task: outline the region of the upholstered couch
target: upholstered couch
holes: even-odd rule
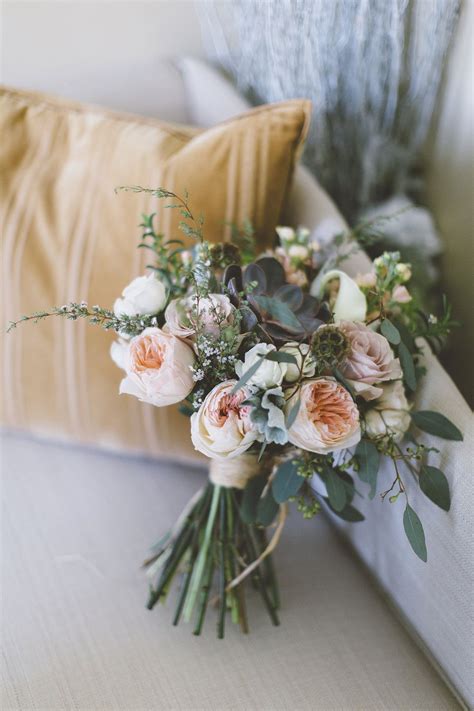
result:
[[[471,641],[472,543],[469,523],[472,486],[469,445],[443,445],[442,455],[453,492],[453,507],[448,515],[436,510],[420,495],[416,505],[425,520],[431,555],[427,566],[413,558],[400,529],[400,511],[384,511],[378,503],[366,509],[367,522],[351,529],[322,517],[309,524],[292,515],[277,555],[281,572],[282,626],[274,629],[256,604],[251,603],[252,631],[249,638],[231,630],[223,643],[215,640],[212,610],[203,639],[194,638],[187,627],[172,628],[167,607],[149,613],[143,606],[147,583],[138,567],[149,542],[169,525],[206,474],[202,464],[179,466],[165,458],[139,457],[35,439],[26,433],[8,432],[3,437],[2,460],[4,499],[3,631],[4,658],[3,706],[4,710],[181,709],[446,709],[473,702]],[[288,218],[328,237],[343,223],[336,208],[307,172],[296,171]],[[469,437],[470,411],[440,364],[427,352],[431,383],[419,397],[424,406],[443,409]],[[204,124],[183,100],[179,115]],[[360,254],[348,266],[348,271],[361,271],[366,259]]]

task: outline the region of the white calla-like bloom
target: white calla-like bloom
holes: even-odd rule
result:
[[[339,280],[339,287],[335,302],[332,307],[334,317],[336,322],[343,320],[356,321],[365,321],[367,310],[367,301],[365,296],[354,280],[342,271],[335,269],[318,275],[312,284],[310,290],[311,295],[321,297],[327,284],[331,281],[337,279]]]

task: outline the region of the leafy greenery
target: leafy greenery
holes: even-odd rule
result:
[[[440,413],[426,410],[428,411],[416,411],[411,413],[412,420],[419,429],[430,434],[449,440],[459,441],[463,441],[463,436],[459,429],[446,417]]]
[[[291,460],[283,462],[278,468],[272,482],[272,491],[276,502],[282,503],[297,495],[304,482],[304,478],[298,474],[298,461]]]
[[[449,485],[445,475],[441,470],[435,467],[427,465],[422,465],[419,477],[420,488],[428,498],[445,511],[449,511],[450,507],[450,496]]]
[[[369,495],[372,500],[376,492],[377,476],[380,463],[380,454],[375,444],[370,440],[362,438],[356,448],[355,457],[358,464],[357,472],[360,479],[371,487]]]
[[[427,562],[427,552],[423,527],[418,516],[407,502],[403,518],[404,529],[409,542],[413,550],[422,561]]]

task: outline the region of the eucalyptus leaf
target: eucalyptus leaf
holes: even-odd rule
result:
[[[297,494],[304,482],[304,478],[298,474],[298,470],[297,463],[293,461],[285,461],[278,468],[272,482],[272,490],[274,498],[278,503],[282,503],[286,501],[291,497]]]
[[[427,552],[424,532],[423,527],[419,518],[415,511],[407,503],[403,517],[403,521],[404,529],[411,547],[416,554],[422,561],[427,562]]]
[[[286,426],[288,430],[291,428],[295,421],[299,411],[301,405],[301,401],[299,396],[296,401],[292,406],[287,416],[286,421]]]
[[[396,345],[400,344],[401,340],[401,336],[399,331],[389,319],[384,319],[381,324],[381,328],[380,329],[382,334],[391,344]]]
[[[234,386],[231,392],[231,395],[235,393],[247,383],[250,379],[256,372],[265,358],[261,357],[256,360],[256,361],[249,369],[245,371],[239,380]]]
[[[272,523],[279,509],[279,504],[276,502],[270,487],[265,496],[258,501],[257,510],[257,523],[266,527]]]
[[[376,491],[377,478],[380,462],[380,455],[374,443],[367,439],[362,439],[358,444],[356,448],[355,455],[359,465],[358,475],[361,480],[370,485],[370,490],[369,494],[370,500],[374,498]]]
[[[324,500],[329,507],[333,512],[336,515],[343,520],[349,522],[360,522],[366,519],[361,512],[351,505],[347,505],[340,511],[335,510],[331,505],[330,501],[325,497],[323,497]]]
[[[282,351],[270,351],[265,357],[265,359],[273,362],[294,364],[295,365],[299,365],[295,356],[289,353]]]
[[[450,493],[448,480],[442,471],[435,467],[427,465],[423,465],[420,472],[419,479],[420,488],[428,498],[445,511],[449,511],[450,507]]]
[[[267,480],[267,476],[264,474],[260,474],[250,479],[242,494],[242,499],[240,509],[240,516],[243,522],[248,524],[255,523],[257,516],[257,510],[259,501]]]
[[[328,467],[327,472],[326,482],[325,482],[330,505],[333,510],[340,513],[347,505],[347,494],[345,484],[339,476],[337,472],[330,467]]]
[[[442,414],[432,411],[427,410],[425,411],[412,412],[411,416],[414,423],[420,430],[445,439],[457,441],[463,441],[463,436],[459,429],[447,418]]]
[[[398,352],[405,382],[408,387],[411,391],[415,391],[417,383],[416,380],[415,367],[412,355],[406,345],[402,341],[398,348]]]
[[[259,307],[269,313],[272,319],[285,326],[299,331],[301,328],[301,324],[286,303],[282,302],[275,298],[267,296],[256,295],[252,297]]]

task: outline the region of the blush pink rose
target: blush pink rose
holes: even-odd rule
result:
[[[187,338],[194,335],[198,327],[208,334],[218,336],[221,328],[233,323],[235,309],[226,295],[216,294],[210,294],[209,297],[201,297],[198,302],[195,296],[172,300],[165,311],[165,318],[166,322],[165,329],[172,334],[181,338]]]
[[[394,289],[392,293],[392,299],[399,303],[406,303],[411,302],[412,298],[409,292],[406,287],[402,285],[397,285]]]
[[[373,331],[364,324],[359,322],[341,321],[338,326],[348,338],[350,345],[350,352],[340,367],[341,373],[354,385],[354,389],[363,397],[368,400],[378,397],[381,393],[381,388],[372,387],[377,383],[398,379],[402,376],[399,360],[395,358],[392,350],[387,340],[384,336]]]
[[[295,420],[289,431],[289,441],[294,445],[302,449],[322,454],[336,451],[350,447],[358,443],[361,437],[361,433],[358,409],[348,391],[333,378],[324,377],[315,379],[304,381],[299,391],[287,403],[288,412],[295,403],[295,398],[300,397],[300,407]]]
[[[230,380],[219,384],[206,396],[199,410],[191,416],[191,436],[195,449],[214,459],[229,459],[239,456],[244,452],[256,441],[258,433],[250,419],[250,407],[242,404],[250,395],[249,389],[242,387],[235,393],[231,393],[237,380]]]
[[[173,335],[164,332],[158,328],[147,328],[142,333],[131,340],[127,351],[124,364],[127,376],[120,384],[120,393],[131,394],[143,401],[158,406],[165,406],[179,402],[189,395],[194,386],[191,368],[194,363],[194,354],[191,348]]]

